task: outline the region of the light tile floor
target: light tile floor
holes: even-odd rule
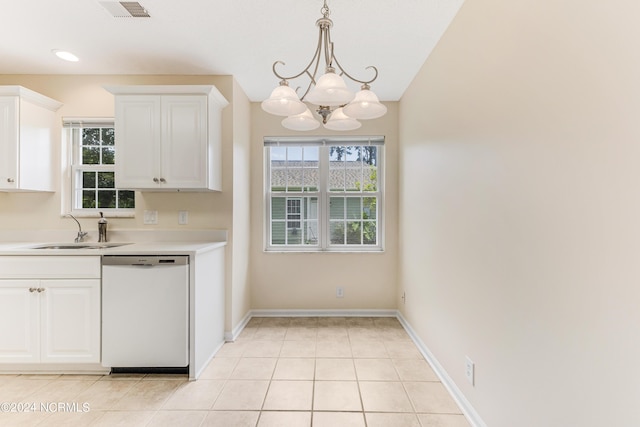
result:
[[[0,402],[35,403],[38,410],[41,403],[48,404],[51,412],[9,413],[0,410],[0,426],[106,426],[295,427],[299,426],[328,427],[470,427],[468,422],[397,320],[393,318],[330,318],[252,318],[236,342],[225,344],[198,380],[190,383],[183,375],[122,375],[100,376],[56,375],[0,375]],[[78,406],[74,412],[58,409],[57,402]],[[88,411],[83,411],[83,403],[88,404]]]

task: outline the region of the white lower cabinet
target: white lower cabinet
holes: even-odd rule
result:
[[[39,296],[30,291],[38,286],[38,280],[0,280],[0,361],[16,363],[25,362],[38,362],[40,358],[39,346],[40,314],[39,308],[40,304]]]
[[[79,270],[86,271],[85,275],[94,277],[81,278],[77,277],[67,278],[62,277],[51,257],[31,257],[31,267],[29,271],[22,271],[18,268],[7,269],[3,268],[9,263],[15,266],[11,261],[25,262],[27,257],[0,257],[0,363],[100,363],[100,292],[100,257],[75,257],[82,265]],[[60,261],[60,265],[71,264],[73,260],[56,257]],[[47,273],[55,278],[46,278]]]
[[[91,363],[100,361],[100,279],[90,279],[80,280],[76,279],[67,281],[55,280],[41,281],[41,286],[46,290],[40,294],[41,335],[40,340],[40,361],[47,363]]]

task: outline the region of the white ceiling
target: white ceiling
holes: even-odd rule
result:
[[[287,64],[278,71],[288,75],[297,74],[311,59],[317,43],[316,20],[321,17],[322,0],[139,0],[152,18],[115,18],[104,9],[97,0],[14,0],[3,2],[0,8],[0,74],[148,74],[233,75],[252,101],[262,101],[279,82],[270,69],[273,63],[279,59]],[[371,86],[381,100],[394,101],[399,99],[458,10],[464,0],[327,0],[333,22],[332,36],[336,58],[352,76],[365,80],[372,76],[366,66],[373,65],[379,69],[379,77]],[[68,50],[80,57],[80,62],[71,63],[60,60],[51,53],[53,49]],[[305,86],[305,81],[301,80],[290,86]]]

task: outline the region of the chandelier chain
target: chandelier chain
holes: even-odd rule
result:
[[[328,17],[330,14],[330,10],[327,4],[327,2],[328,1],[324,0],[324,4],[322,8],[321,7],[321,12],[324,17],[324,18],[328,18]]]

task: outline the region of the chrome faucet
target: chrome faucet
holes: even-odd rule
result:
[[[99,237],[98,242],[107,242],[107,221],[104,217],[103,212],[99,212],[100,214],[100,218],[98,222]]]
[[[73,219],[77,224],[79,228],[77,235],[74,241],[77,243],[82,242],[85,237],[87,236],[88,232],[83,232],[81,226],[79,222],[73,215],[69,214],[65,215]]]

